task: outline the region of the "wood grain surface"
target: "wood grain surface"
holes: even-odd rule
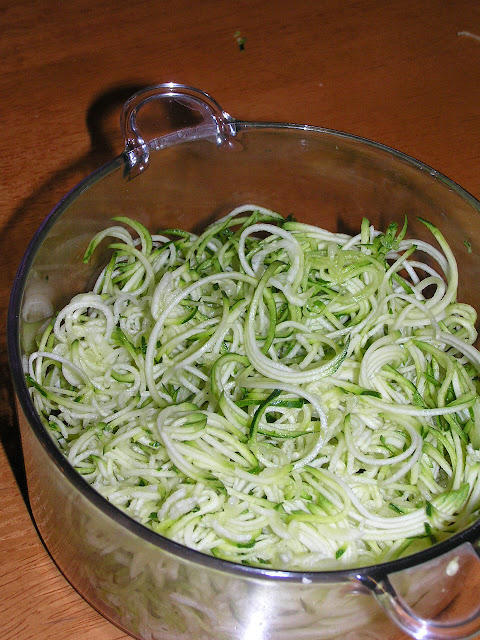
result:
[[[88,606],[61,575],[43,547],[29,513],[21,451],[6,352],[6,311],[13,277],[33,232],[61,196],[84,176],[123,150],[117,119],[125,99],[140,87],[167,81],[185,82],[211,93],[235,118],[308,123],[343,130],[380,141],[421,159],[480,197],[480,38],[480,3],[475,0],[279,0],[275,1],[247,0],[98,0],[36,0],[0,0],[0,101],[2,168],[0,172],[0,294],[1,298],[0,349],[1,400],[0,408],[0,640],[123,640],[128,637]],[[466,586],[472,603],[480,602],[479,592]],[[242,51],[234,35],[238,30],[246,40]]]

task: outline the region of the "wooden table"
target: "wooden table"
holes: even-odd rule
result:
[[[15,270],[33,232],[58,199],[82,177],[123,150],[117,120],[124,100],[140,87],[167,81],[183,82],[207,90],[235,117],[253,120],[300,122],[343,130],[383,142],[425,161],[480,197],[480,38],[480,4],[474,0],[355,0],[279,0],[265,3],[258,0],[155,0],[96,0],[53,1],[1,0],[0,5],[1,34],[0,51],[2,154],[0,213],[1,378],[0,463],[0,635],[3,640],[120,640],[128,637],[92,610],[64,580],[40,542],[25,502],[26,489],[5,344],[6,307]],[[242,51],[237,37],[246,38]],[[472,600],[480,601],[478,592],[472,592]]]

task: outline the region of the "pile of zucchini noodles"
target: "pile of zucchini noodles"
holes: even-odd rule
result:
[[[36,409],[69,462],[105,498],[154,531],[194,549],[235,562],[275,569],[321,570],[365,565],[388,560],[444,539],[476,518],[480,504],[480,408],[477,392],[480,355],[474,346],[476,314],[471,306],[456,301],[458,274],[455,258],[440,230],[422,219],[438,246],[406,237],[407,221],[400,230],[393,222],[383,234],[364,219],[357,236],[333,233],[254,205],[244,205],[208,227],[200,236],[174,228],[151,235],[141,223],[125,217],[114,218],[115,224],[94,236],[85,254],[86,263],[101,241],[108,237],[112,254],[91,292],[76,295],[38,334],[36,351],[29,356],[27,379]]]

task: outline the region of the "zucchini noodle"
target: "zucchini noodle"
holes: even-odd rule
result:
[[[406,237],[407,220],[400,230],[393,222],[383,234],[364,219],[357,236],[333,233],[253,205],[240,206],[198,235],[175,228],[152,234],[140,223],[122,216],[94,237],[86,251],[84,261],[109,237],[111,256],[91,291],[78,295],[41,328],[26,373],[33,403],[55,442],[76,470],[105,498],[145,526],[184,545],[233,562],[276,569],[319,570],[362,566],[393,559],[444,539],[478,518],[480,505],[480,406],[478,396],[480,355],[476,348],[476,313],[471,306],[457,302],[458,273],[454,255],[438,228],[421,219],[438,246]]]

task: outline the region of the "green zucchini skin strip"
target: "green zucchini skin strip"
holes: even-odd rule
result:
[[[243,205],[197,234],[174,228],[152,233],[133,217],[115,216],[113,225],[94,235],[84,253],[87,263],[101,244],[111,252],[93,290],[73,298],[38,334],[36,350],[29,354],[26,377],[33,403],[48,432],[73,467],[108,500],[157,533],[220,558],[247,565],[278,569],[317,570],[362,566],[393,559],[437,543],[476,519],[480,513],[480,355],[475,347],[477,314],[472,307],[457,301],[458,273],[455,257],[440,229],[420,218],[432,236],[432,245],[408,236],[408,221],[392,222],[382,234],[364,217],[357,236],[333,233],[258,206]]]
[[[281,393],[281,390],[275,388],[270,395],[259,405],[254,415],[250,426],[249,433],[249,440],[251,443],[256,436],[258,429],[258,425],[261,418],[269,406],[275,406],[275,401]]]

